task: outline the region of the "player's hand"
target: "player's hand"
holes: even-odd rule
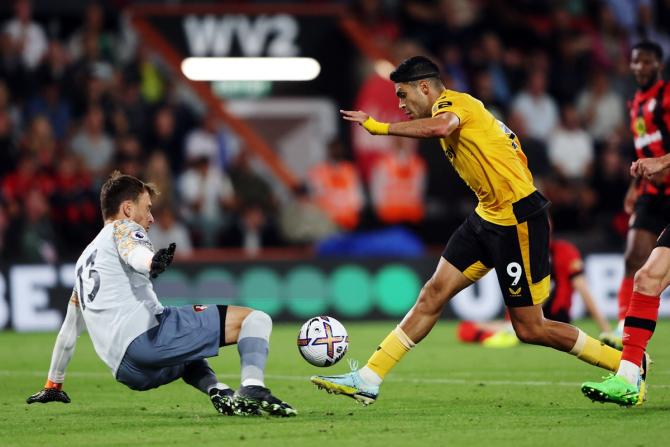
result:
[[[166,268],[170,265],[173,259],[176,247],[176,243],[171,243],[168,248],[164,248],[157,251],[153,257],[151,263],[150,276],[155,279],[160,273],[164,272]]]
[[[340,110],[343,119],[361,124],[365,122],[370,116],[366,113],[362,111],[352,111]]]
[[[635,177],[643,177],[655,183],[661,183],[665,176],[665,171],[668,167],[660,157],[658,158],[647,158],[634,161],[631,166],[630,171],[631,175]]]
[[[26,400],[27,404],[55,402],[70,403],[71,401],[68,395],[63,390],[59,390],[54,388],[45,388],[40,391],[30,396]]]

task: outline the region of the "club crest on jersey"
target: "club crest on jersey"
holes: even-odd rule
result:
[[[635,128],[637,135],[643,136],[642,135],[646,134],[646,125],[643,117],[638,117],[636,121],[635,122]]]
[[[147,239],[147,237],[145,233],[139,230],[132,233],[132,239],[139,241],[146,241]]]
[[[201,312],[208,308],[208,306],[206,305],[193,305],[193,310],[196,312]]]

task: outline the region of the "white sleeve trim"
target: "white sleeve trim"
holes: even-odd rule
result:
[[[150,249],[142,245],[138,245],[130,251],[128,255],[128,264],[135,270],[140,273],[149,273],[151,268],[151,264],[154,254]]]
[[[85,323],[78,305],[70,303],[67,308],[67,312],[56,341],[53,351],[48,377],[49,380],[55,383],[64,383],[65,371],[71,359],[75,349],[77,339],[85,327]]]

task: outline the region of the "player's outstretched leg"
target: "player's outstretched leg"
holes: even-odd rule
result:
[[[346,374],[329,376],[312,376],[311,380],[319,389],[323,389],[332,394],[341,394],[352,398],[366,406],[375,402],[378,396],[381,382],[372,377],[371,383],[364,380],[357,368],[358,364],[352,363],[352,371]]]
[[[639,374],[636,374],[636,382],[632,383],[622,375],[616,374],[610,374],[601,382],[585,382],[581,388],[582,392],[585,396],[593,401],[604,403],[615,403],[622,406],[642,405],[646,399],[647,389],[647,379],[649,368],[652,362],[646,351],[639,369]]]
[[[367,406],[375,402],[379,394],[380,386],[386,375],[415,345],[400,326],[397,326],[382,342],[363,368],[357,369],[357,362],[350,362],[352,371],[346,374],[329,376],[312,376],[310,380],[320,389],[324,389],[331,394],[340,394],[350,397]]]
[[[437,321],[446,302],[458,292],[471,284],[473,280],[468,278],[449,262],[445,258],[441,258],[434,274],[423,287],[415,304],[402,321],[382,342],[363,368],[356,370],[357,365],[351,364],[352,372],[343,375],[323,376],[313,376],[310,380],[319,388],[333,394],[341,394],[352,398],[366,405],[374,403],[378,397],[380,387],[385,377],[390,371],[404,356],[409,351],[428,334]]]
[[[275,416],[296,416],[298,412],[287,403],[272,395],[271,391],[264,385],[264,373],[269,351],[269,340],[272,328],[272,320],[268,315],[260,311],[254,310],[245,317],[240,326],[237,342],[241,365],[241,386],[234,395],[233,402],[233,412],[238,415],[258,415],[261,410]]]
[[[666,228],[659,238],[658,244],[643,267],[635,274],[633,295],[625,319],[622,358],[615,376],[608,377],[603,383],[587,382],[582,385],[582,392],[591,399],[603,402],[613,402],[622,405],[642,404],[646,399],[648,386],[647,381],[647,372],[651,363],[645,351],[655,329],[660,303],[660,294],[670,283],[670,233]]]

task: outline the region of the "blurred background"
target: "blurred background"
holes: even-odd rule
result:
[[[300,319],[327,312],[346,319],[402,316],[431,272],[447,239],[475,206],[474,196],[450,167],[437,141],[372,136],[340,119],[338,109],[362,109],[382,121],[403,120],[388,75],[394,64],[414,54],[428,55],[441,66],[446,87],[472,94],[519,135],[538,188],[551,200],[555,236],[574,242],[584,254],[589,282],[607,316],[616,314],[616,293],[623,270],[622,253],[629,218],[621,205],[630,180],[628,168],[634,154],[626,107],[636,88],[629,69],[630,46],[643,38],[654,40],[670,53],[670,0],[375,0],[279,2],[273,1],[161,1],[7,0],[0,3],[0,329],[45,330],[58,328],[73,281],[73,262],[102,226],[98,195],[100,185],[114,168],[156,184],[162,194],[154,200],[155,223],[148,233],[157,248],[177,241],[178,262],[155,285],[165,304],[236,303],[257,307],[280,319]],[[321,72],[309,81],[239,80],[206,82],[189,80],[182,72],[182,60],[189,57],[309,57],[318,62]],[[492,274],[451,302],[444,316],[479,319],[500,315],[503,306]],[[660,311],[670,316],[667,304]]]

